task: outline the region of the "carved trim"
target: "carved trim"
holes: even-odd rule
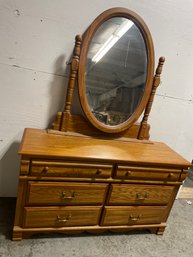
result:
[[[141,124],[138,136],[138,139],[143,140],[144,138],[144,133],[146,129],[148,119],[150,111],[151,111],[152,106],[156,90],[160,83],[160,77],[165,59],[164,57],[160,57],[159,60],[159,61],[154,78],[153,83],[153,85],[150,97],[149,98],[147,105],[145,109],[145,111]]]
[[[20,169],[20,175],[27,175],[29,173],[29,169],[30,161],[28,160],[23,159],[21,160]]]
[[[62,112],[58,112],[53,123],[52,124],[52,129],[56,130],[60,130],[60,126],[62,119]]]
[[[14,226],[13,238],[11,239],[16,240],[20,240],[23,238],[28,238],[32,235],[38,233],[49,233],[54,232],[66,234],[71,234],[85,232],[85,231],[91,233],[89,232],[97,233],[107,231],[120,232],[120,231],[141,230],[147,230],[147,229],[154,233],[155,233],[156,231],[157,235],[162,235],[165,229],[166,225],[165,223],[160,223],[162,224],[157,224],[139,225],[125,226],[127,225],[113,226],[89,226],[69,227],[60,227],[56,228],[52,227],[44,228],[23,228],[18,226]]]
[[[71,105],[74,88],[76,78],[79,65],[80,52],[81,50],[82,39],[80,35],[77,35],[75,38],[75,45],[73,53],[73,55],[71,63],[71,70],[70,77],[68,82],[68,86],[66,99],[65,108],[62,119],[61,126],[59,127],[63,127],[65,132],[66,131],[68,130],[68,123],[70,116]]]
[[[90,124],[83,116],[77,115],[73,115],[65,113],[63,113],[62,122],[60,129],[57,129],[57,125],[52,129],[57,130],[64,132],[73,132],[78,133],[83,135],[99,137],[104,137],[113,139],[121,137],[132,138],[138,139],[137,138],[140,127],[140,123],[133,124],[129,129],[120,133],[112,134],[108,134],[104,132],[100,131]],[[144,131],[144,139],[147,140],[149,139],[149,134],[150,126],[151,125],[147,124]],[[66,130],[66,120],[68,120],[68,124],[67,131]],[[48,132],[49,134],[49,129]]]

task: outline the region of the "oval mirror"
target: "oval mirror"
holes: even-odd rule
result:
[[[122,8],[113,8],[101,14],[91,25],[84,35],[80,59],[79,78],[79,92],[81,104],[86,115],[89,120],[94,126],[103,131],[112,133],[116,132],[120,132],[130,127],[140,116],[147,103],[151,90],[154,66],[154,58],[153,45],[149,31],[143,21],[134,13]]]

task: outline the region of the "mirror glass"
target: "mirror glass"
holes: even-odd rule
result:
[[[87,55],[85,72],[86,96],[90,109],[96,119],[104,124],[112,126],[121,124],[129,119],[138,107],[144,93],[147,76],[147,53],[145,41],[141,32],[137,26],[129,19],[122,17],[113,17],[104,22],[96,31],[90,43]]]

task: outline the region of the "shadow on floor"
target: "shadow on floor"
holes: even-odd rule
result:
[[[14,221],[14,217],[16,202],[16,198],[0,198],[0,234],[4,235],[5,238],[10,239],[11,239],[13,225]]]

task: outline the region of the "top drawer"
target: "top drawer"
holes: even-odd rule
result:
[[[100,178],[106,178],[111,177],[112,170],[112,166],[110,165],[89,164],[87,163],[74,163],[47,161],[32,160],[30,171],[31,176],[32,175],[51,176],[59,176],[75,178],[77,177]]]
[[[180,176],[181,171],[180,169],[160,168],[148,167],[124,166],[118,165],[117,169],[115,173],[115,178],[119,178],[127,180],[131,180],[131,179],[135,180],[136,179],[149,180],[153,180],[172,181],[178,181]]]

